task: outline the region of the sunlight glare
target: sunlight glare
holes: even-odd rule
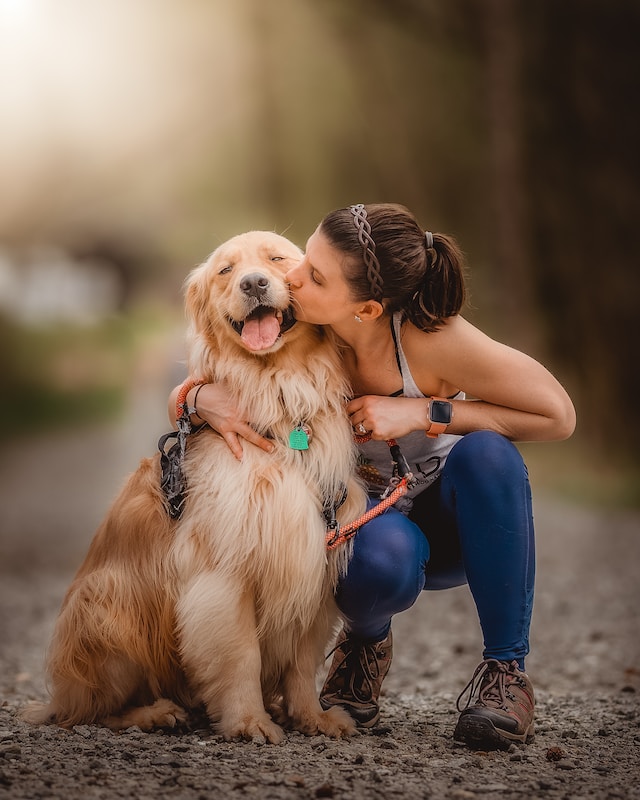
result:
[[[3,23],[7,22],[15,28],[23,28],[34,20],[37,12],[37,7],[39,4],[39,0],[0,0],[0,19]]]

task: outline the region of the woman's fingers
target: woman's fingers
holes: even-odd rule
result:
[[[273,442],[257,433],[250,425],[245,424],[239,434],[248,441],[262,449],[268,453],[272,452],[274,448]]]
[[[237,430],[227,430],[221,434],[227,445],[237,459],[242,461],[243,453],[242,439],[258,447],[268,453],[272,452],[274,448],[273,442],[257,433],[247,423],[242,423]]]
[[[242,460],[243,450],[238,435],[234,432],[230,431],[222,434],[224,440],[231,451],[238,461]]]

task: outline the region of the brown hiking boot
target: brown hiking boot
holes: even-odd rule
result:
[[[519,669],[516,660],[509,663],[487,658],[478,666],[472,678],[458,698],[457,707],[461,713],[454,734],[454,739],[465,743],[472,748],[485,750],[506,749],[514,742],[527,743],[535,737],[533,724],[535,703],[533,687],[527,675]],[[465,707],[461,710],[461,700],[469,690],[469,697]],[[477,690],[477,699],[474,705],[470,704]]]
[[[367,642],[347,633],[342,629],[333,652],[333,660],[320,695],[320,702],[325,711],[336,705],[343,707],[361,727],[372,727],[377,723],[380,715],[378,701],[382,683],[390,667],[392,658],[392,635],[390,630],[386,638],[380,642]]]

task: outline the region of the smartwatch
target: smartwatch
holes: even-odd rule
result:
[[[451,402],[443,398],[437,397],[433,397],[429,400],[428,409],[428,420],[430,424],[426,431],[426,435],[431,438],[436,438],[445,431],[447,427],[451,422],[453,414],[453,407]]]

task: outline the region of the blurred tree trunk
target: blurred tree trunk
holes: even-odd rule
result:
[[[520,56],[521,34],[517,14],[517,0],[480,0],[479,5],[484,31],[487,110],[491,165],[489,194],[493,209],[493,226],[489,237],[495,244],[496,271],[500,295],[498,306],[502,315],[502,332],[511,343],[532,354],[540,351],[540,340],[529,257],[527,214],[522,158],[522,89]]]
[[[521,2],[527,30],[528,83],[530,102],[527,131],[528,185],[532,195],[531,220],[535,230],[536,275],[539,301],[547,316],[553,348],[564,362],[563,373],[572,375],[577,392],[579,426],[592,442],[598,442],[606,453],[627,452],[637,461],[640,433],[637,400],[640,390],[637,348],[640,234],[640,111],[637,100],[640,95],[637,42],[640,37],[640,4],[634,0],[613,0],[607,4],[593,0],[542,0],[536,3]]]
[[[360,134],[349,141],[345,138],[336,154],[344,170],[341,175],[350,192],[356,192],[358,196],[350,196],[349,202],[400,202],[416,210],[423,188],[420,174],[416,167],[411,141],[410,106],[406,97],[413,94],[414,87],[410,83],[404,84],[402,92],[398,92],[394,73],[396,65],[389,57],[391,39],[397,41],[393,34],[405,24],[401,14],[388,21],[388,9],[376,0],[365,4],[360,0],[349,5],[342,4],[335,22],[336,30],[357,104],[353,107],[344,109],[345,116],[352,117]]]

